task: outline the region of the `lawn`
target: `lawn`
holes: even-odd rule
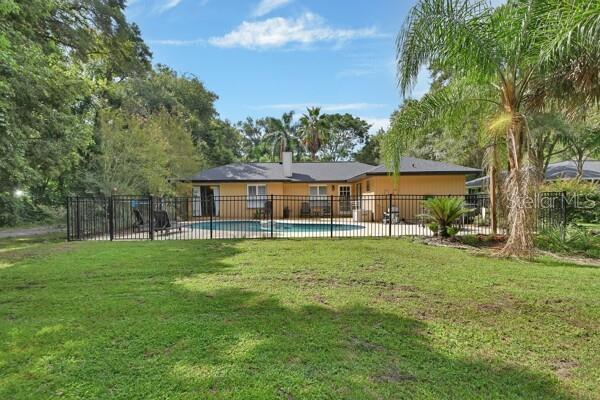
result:
[[[492,398],[555,399],[598,398],[600,391],[600,268],[542,260],[530,263],[492,259],[454,249],[433,247],[396,239],[282,240],[64,243],[55,239],[0,240],[0,399],[71,398],[189,398],[252,399],[351,398],[488,399]]]

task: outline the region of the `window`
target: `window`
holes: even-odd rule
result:
[[[366,182],[366,191],[369,192],[371,191],[370,182],[368,179]]]
[[[247,208],[263,208],[264,204],[267,199],[266,185],[247,185]]]
[[[309,190],[310,202],[312,206],[318,206],[316,207],[322,206],[327,204],[327,188],[326,184],[321,186],[309,186]]]

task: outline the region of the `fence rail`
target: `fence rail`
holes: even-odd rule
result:
[[[282,195],[246,196],[165,197],[116,195],[109,197],[68,197],[67,202],[67,240],[151,240],[306,237],[431,236],[435,234],[429,227],[425,214],[424,201],[433,196],[388,194],[384,195],[338,196],[292,196]],[[453,223],[460,234],[491,234],[489,200],[486,194],[436,196],[461,198],[470,211]],[[564,227],[566,223],[566,200],[563,193],[542,193],[533,203],[537,210],[536,230],[552,227]],[[505,233],[505,219],[501,214],[498,218],[498,233]]]

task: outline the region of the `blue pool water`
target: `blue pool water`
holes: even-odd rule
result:
[[[251,232],[270,232],[270,225],[269,221],[236,221],[212,221],[212,230]],[[274,222],[273,227],[273,232],[329,232],[331,229],[331,225],[326,223],[322,224],[314,223],[298,223]],[[333,231],[337,232],[342,231],[354,231],[364,229],[364,227],[359,225],[345,224],[339,224],[333,223]],[[200,222],[192,225],[192,229],[210,229],[210,222]]]

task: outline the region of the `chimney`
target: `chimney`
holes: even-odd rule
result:
[[[288,178],[292,177],[292,153],[290,152],[284,152],[282,153],[282,157],[283,175]]]

